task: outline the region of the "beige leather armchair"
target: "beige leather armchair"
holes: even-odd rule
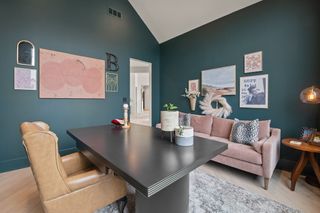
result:
[[[49,125],[43,122],[23,122],[20,127],[23,140],[23,144],[26,150],[35,180],[40,193],[40,196],[45,212],[52,213],[91,213],[126,196],[127,190],[125,182],[118,176],[111,174],[104,174],[97,169],[87,160],[85,156],[78,152],[62,157],[58,154],[58,139],[56,135],[49,130]]]

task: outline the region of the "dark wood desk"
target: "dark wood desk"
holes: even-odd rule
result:
[[[117,174],[121,176],[136,189],[136,213],[149,212],[158,213],[188,213],[189,191],[189,173],[193,170],[227,149],[227,144],[222,143],[197,137],[194,137],[194,146],[188,147],[181,147],[169,142],[167,139],[163,139],[160,129],[137,125],[132,125],[130,129],[123,129],[115,128],[110,125],[73,129],[66,131],[70,136],[75,139],[77,143],[77,147],[99,167],[103,169],[106,166],[114,170]]]

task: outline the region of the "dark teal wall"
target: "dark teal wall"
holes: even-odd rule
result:
[[[159,102],[159,53],[159,45],[127,0],[43,0],[39,1],[33,0],[26,1],[20,0],[6,0],[0,2],[0,95],[1,99],[0,103],[1,123],[0,133],[1,137],[0,144],[0,172],[22,167],[27,165],[26,156],[20,139],[19,124],[24,121],[33,120],[42,120],[50,124],[59,137],[60,152],[65,153],[74,150],[75,145],[72,139],[66,135],[66,128],[105,124],[110,122],[112,118],[122,117],[122,97],[129,97],[129,61],[130,57],[152,62],[153,66],[153,102],[154,122],[158,122]],[[38,99],[38,91],[14,91],[13,86],[13,70],[16,65],[16,43],[22,39],[28,39],[36,45],[36,66],[38,70],[38,48],[44,48],[101,59],[105,59],[105,52],[111,52],[118,56],[120,68],[119,75],[119,93],[108,93],[105,100]],[[123,16],[121,20],[107,14],[109,7],[120,10]]]
[[[226,96],[233,109],[232,118],[247,119],[271,119],[273,127],[282,128],[282,137],[297,136],[302,126],[319,127],[319,113],[320,105],[312,105],[302,104],[299,99],[299,94],[302,89],[315,84],[319,85],[320,75],[320,9],[318,0],[303,1],[299,0],[266,0],[249,7],[210,23],[166,42],[160,45],[161,59],[161,88],[160,92],[161,96],[160,103],[172,102],[177,104],[182,111],[189,111],[188,103],[182,95],[189,79],[200,79],[201,70],[235,64],[237,68],[237,91],[239,91],[239,77],[244,76],[243,54],[263,50],[263,72],[251,74],[269,74],[269,109],[249,109],[239,108],[239,96]],[[281,159],[296,159],[298,153],[292,151],[285,147],[281,147]],[[196,113],[202,112],[198,108]]]

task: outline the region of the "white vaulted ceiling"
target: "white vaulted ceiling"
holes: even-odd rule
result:
[[[262,0],[128,0],[145,23],[149,29],[158,41],[160,43],[164,42],[170,39],[210,22],[258,2]]]

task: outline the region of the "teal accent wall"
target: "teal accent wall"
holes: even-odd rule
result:
[[[312,85],[319,85],[320,75],[320,5],[318,0],[303,1],[299,0],[269,0],[263,1],[205,25],[166,42],[160,45],[161,69],[161,76],[160,101],[161,105],[168,102],[176,103],[182,111],[190,112],[187,100],[181,96],[188,85],[188,80],[195,79],[200,79],[201,70],[231,65],[237,65],[237,96],[226,96],[233,109],[231,118],[248,119],[272,119],[272,127],[282,128],[282,137],[297,137],[303,126],[320,128],[320,105],[312,105],[300,103],[299,94],[301,90]],[[239,108],[239,77],[244,76],[255,75],[258,74],[269,74],[269,109],[251,109]],[[263,72],[248,74],[244,74],[244,54],[263,50]],[[282,146],[281,151],[282,162],[297,160],[299,153]],[[198,107],[195,113],[202,113]]]
[[[66,130],[70,128],[106,124],[114,118],[122,117],[122,98],[129,96],[129,57],[147,61],[153,63],[153,90],[153,124],[159,120],[159,85],[160,74],[159,69],[160,57],[160,49],[158,43],[137,14],[127,0],[47,0],[35,1],[9,0],[0,2],[0,99],[1,126],[0,131],[1,138],[0,143],[0,172],[28,166],[27,159],[21,141],[19,126],[22,121],[42,120],[50,124],[53,130],[59,137],[59,150],[63,154],[75,151],[74,141],[66,134]],[[36,48],[36,69],[38,69],[38,48],[43,48],[96,58],[105,59],[105,52],[111,52],[119,58],[119,93],[106,93],[107,99],[101,100],[79,99],[75,100],[67,99],[39,99],[37,91],[18,91],[13,89],[13,70],[16,65],[16,43],[23,38],[32,41]],[[108,15],[108,7],[122,12],[122,19]]]

